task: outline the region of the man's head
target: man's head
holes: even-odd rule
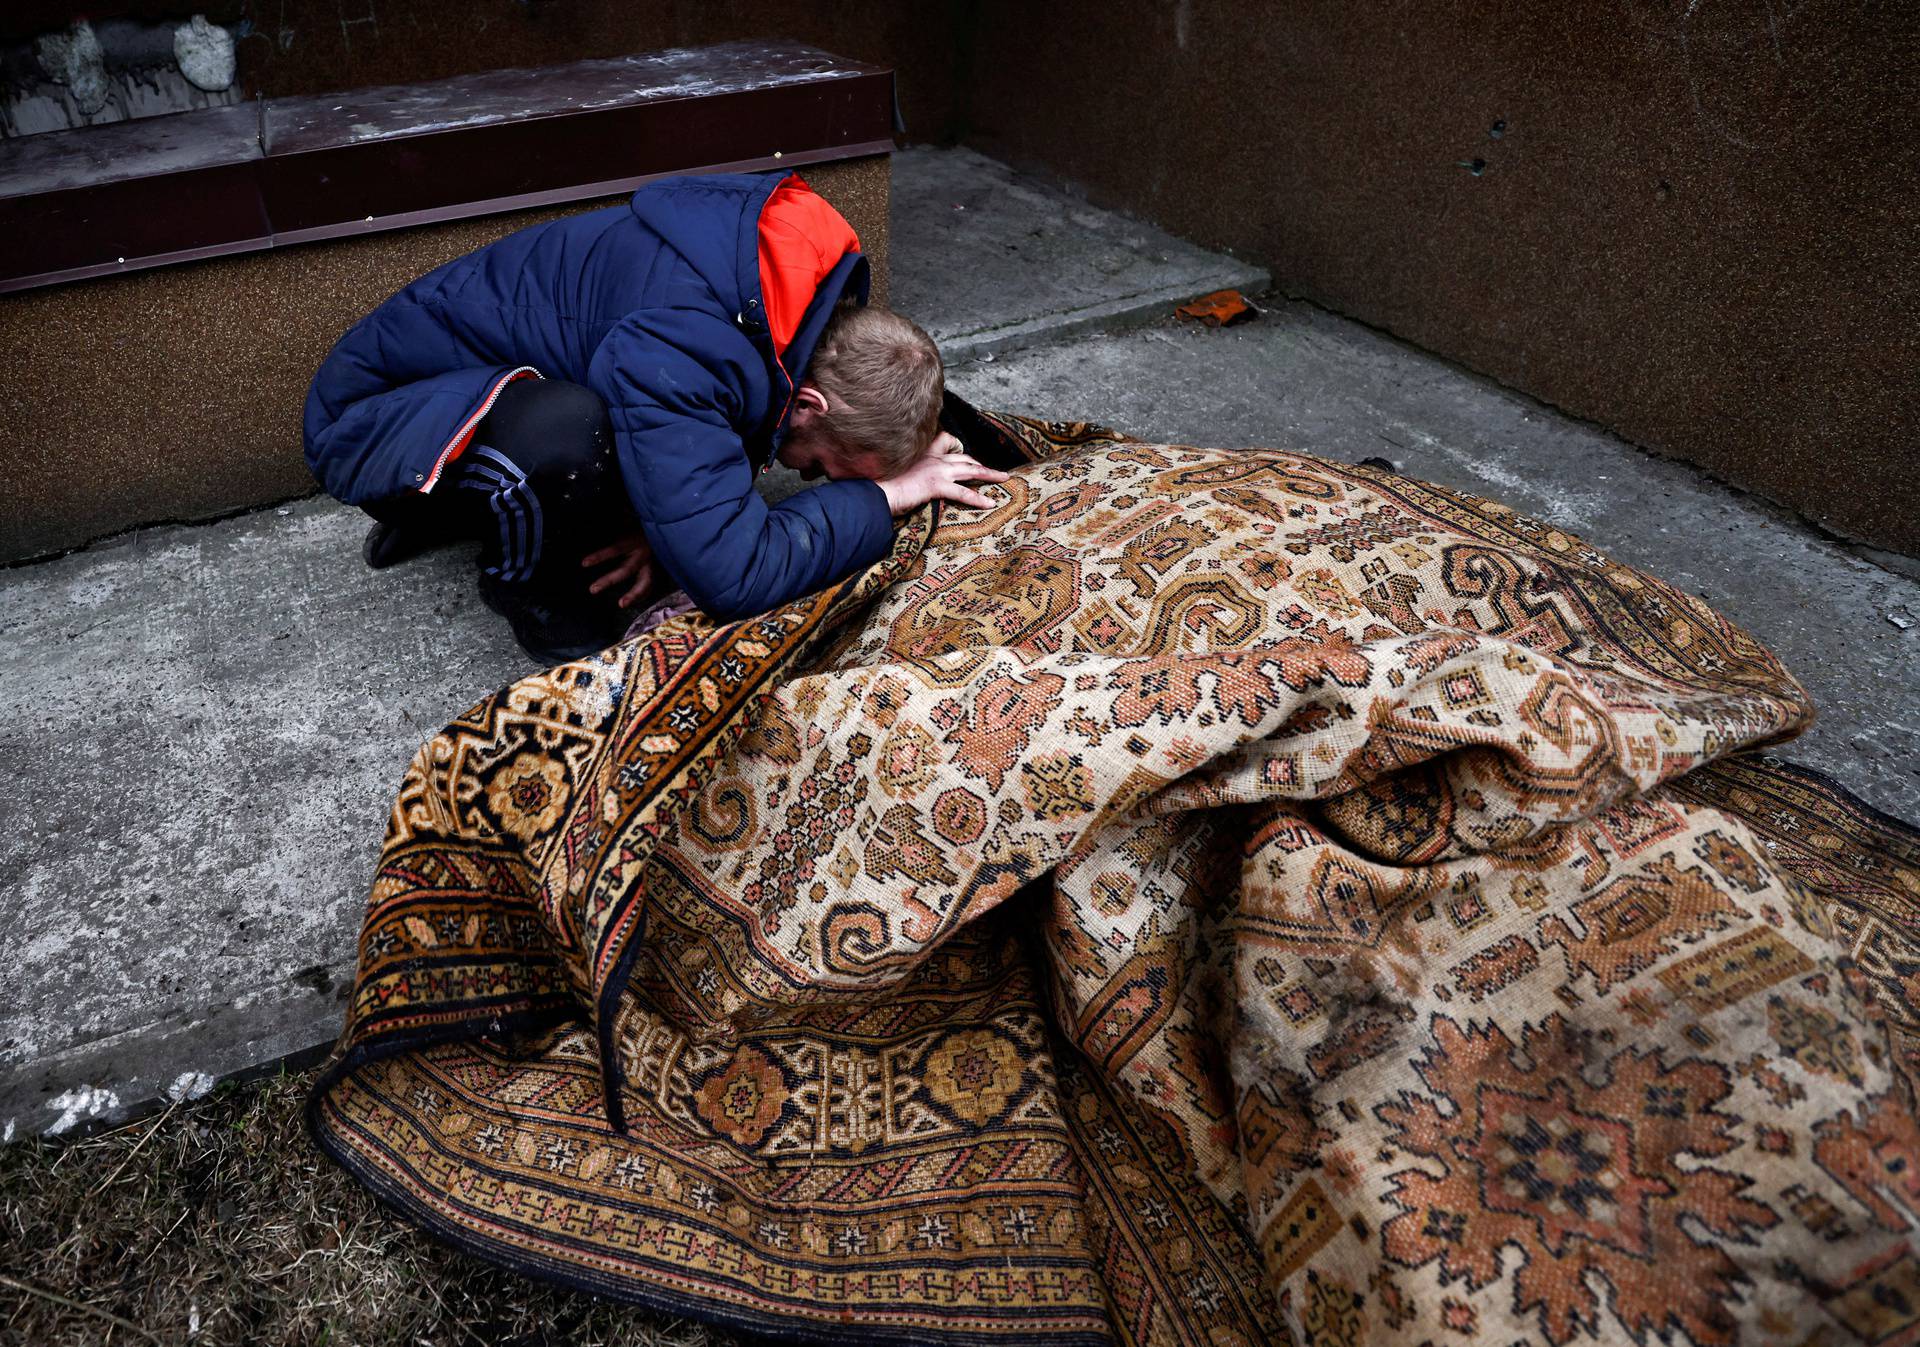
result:
[[[937,348],[925,332],[909,320],[886,309],[842,305],[831,318],[796,393],[788,434],[779,454],[780,461],[807,477],[884,479],[898,475],[924,455],[939,435],[938,419],[944,388],[944,372]]]

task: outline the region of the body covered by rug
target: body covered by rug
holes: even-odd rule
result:
[[[1084,428],[988,418],[990,438],[1030,459],[987,511],[908,521],[889,561],[825,594],[726,629],[680,616],[618,649],[505,688],[427,744],[403,784],[370,904],[342,1051],[312,1100],[323,1147],[407,1215],[463,1247],[539,1276],[716,1321],[817,1341],[1179,1343],[1913,1342],[1920,1331],[1920,1156],[1904,1081],[1920,1018],[1920,846],[1816,779],[1736,753],[1795,733],[1811,709],[1773,657],[1698,601],[1492,503],[1299,455],[1145,446]]]

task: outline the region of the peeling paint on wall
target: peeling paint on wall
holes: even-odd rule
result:
[[[77,109],[89,116],[102,108],[106,102],[107,82],[102,51],[96,35],[90,23],[81,19],[68,32],[44,35],[34,42],[34,54],[41,70],[55,84],[66,86]]]
[[[235,51],[236,31],[196,14],[183,20],[151,23],[128,19],[80,20],[64,31],[45,34],[0,50],[0,138],[10,138],[240,102]]]
[[[211,24],[204,15],[196,15],[174,30],[173,49],[177,65],[184,78],[196,88],[210,92],[224,91],[233,84],[236,74],[234,39],[225,28]]]

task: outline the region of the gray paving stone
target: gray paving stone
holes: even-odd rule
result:
[[[378,573],[360,562],[365,516],[318,498],[206,525],[147,530],[47,562],[0,571],[0,670],[13,712],[0,722],[0,776],[7,781],[0,832],[0,963],[17,993],[0,1000],[0,1133],[113,1116],[202,1076],[215,1079],[327,1042],[337,1032],[357,927],[394,789],[418,744],[468,704],[532,668],[505,628],[477,600],[470,549],[448,551]]]
[[[1265,270],[1182,241],[1149,224],[1097,208],[968,149],[906,149],[894,157],[891,304],[926,327],[949,360],[1002,352],[1080,331],[1113,331],[1127,324],[1161,317],[1180,302],[1226,287],[1256,293],[1268,284]]]

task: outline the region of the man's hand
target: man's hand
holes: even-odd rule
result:
[[[985,466],[967,455],[961,443],[951,434],[942,433],[925,455],[903,473],[877,482],[885,494],[891,515],[899,516],[933,500],[942,499],[978,508],[992,508],[993,501],[963,484],[969,482],[1005,482],[1009,474]]]
[[[644,536],[636,532],[584,557],[581,563],[583,569],[606,565],[608,569],[588,586],[590,593],[597,594],[630,582],[629,586],[617,601],[620,608],[631,608],[652,589],[655,576],[651,549]]]

